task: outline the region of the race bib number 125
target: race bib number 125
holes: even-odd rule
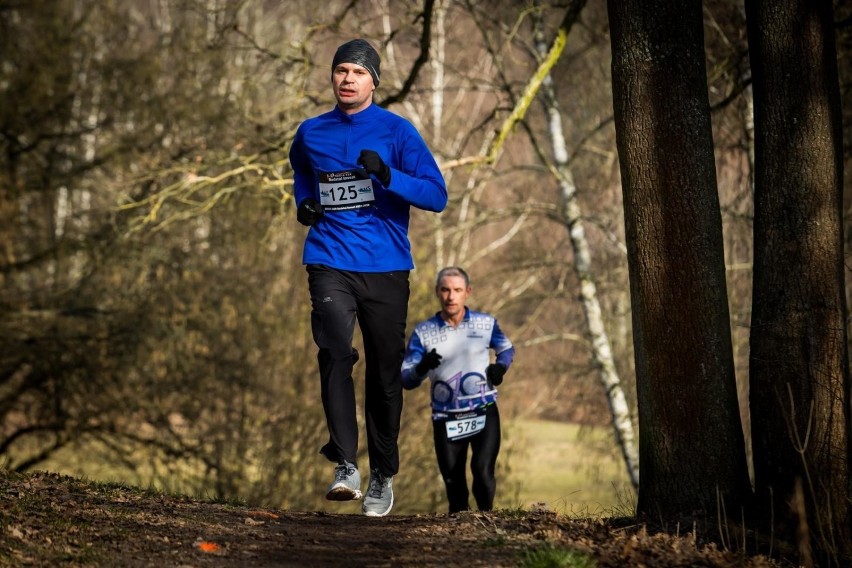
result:
[[[325,211],[339,211],[367,207],[374,201],[374,193],[371,179],[364,169],[357,169],[334,172],[318,172],[320,201]]]

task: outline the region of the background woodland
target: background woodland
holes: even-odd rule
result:
[[[639,481],[639,466],[664,462],[649,445],[666,445],[643,420],[672,424],[696,455],[735,452],[735,485],[754,475],[750,406],[754,351],[813,381],[791,362],[814,328],[797,328],[798,343],[760,343],[753,334],[755,313],[769,318],[784,301],[753,295],[754,283],[777,267],[799,293],[799,314],[836,264],[842,301],[848,298],[849,143],[852,132],[852,8],[827,2],[792,2],[788,18],[828,14],[836,85],[837,155],[806,155],[826,133],[788,140],[799,159],[777,153],[754,118],[788,129],[790,116],[771,106],[778,88],[793,100],[811,84],[794,73],[811,68],[813,52],[793,50],[779,63],[766,48],[762,74],[752,72],[757,23],[772,3],[719,0],[671,2],[408,0],[330,0],[322,4],[257,0],[138,0],[131,2],[0,0],[0,461],[13,471],[50,468],[297,510],[317,510],[324,506],[315,486],[328,482],[329,466],[317,453],[326,436],[309,325],[310,304],[300,255],[305,228],[296,223],[287,151],[300,121],[333,107],[329,63],[337,45],[356,36],[370,40],[382,54],[382,79],[375,101],[412,121],[432,148],[447,181],[451,202],[441,215],[413,210],[411,236],[415,258],[409,320],[415,322],[437,311],[432,289],[437,268],[463,265],[473,278],[472,306],[494,313],[517,348],[516,362],[500,390],[503,414],[610,427],[625,461],[625,480]],[[757,222],[762,183],[785,183],[785,166],[815,172],[827,161],[837,179],[826,182],[838,219],[799,207],[803,235],[815,224],[839,237],[838,263],[824,246],[827,273],[796,268],[797,248],[771,241],[781,227]],[[418,495],[400,503],[399,513],[439,509],[444,492],[433,464],[427,389],[406,393],[399,492]],[[824,375],[843,411],[826,419],[843,429],[841,488],[848,492],[848,383],[845,304],[819,296],[816,301],[843,315],[833,329],[837,365]],[[653,405],[685,393],[712,399],[707,416],[719,417],[727,382],[739,431],[727,436],[728,423],[695,425]],[[660,510],[682,510],[694,500],[716,512],[715,496],[696,484],[697,468]],[[715,392],[693,390],[698,353],[713,353],[724,384]],[[639,495],[639,509],[654,509],[673,474],[660,466]],[[696,336],[679,325],[690,318],[719,350],[692,350]],[[693,238],[706,219],[719,243]],[[689,470],[674,442],[668,458]],[[680,82],[689,79],[699,95],[690,99]],[[791,194],[778,210],[805,204]],[[829,543],[821,549],[834,559],[842,547]],[[760,427],[777,431],[782,427],[769,416]],[[789,391],[806,409],[809,394]],[[769,38],[810,37],[802,30]],[[792,281],[806,274],[819,275],[819,282]],[[813,518],[814,527],[836,523]],[[687,405],[685,415],[704,417]]]

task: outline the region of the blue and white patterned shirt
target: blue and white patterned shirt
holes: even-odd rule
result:
[[[486,379],[485,372],[490,362],[489,349],[494,349],[497,362],[507,369],[511,366],[515,351],[511,342],[501,330],[494,316],[465,308],[464,320],[455,328],[444,321],[439,313],[415,326],[408,343],[402,369],[402,381],[405,388],[414,389],[426,378],[418,374],[415,368],[426,353],[434,349],[442,356],[441,365],[427,373],[432,382],[431,399],[434,419],[443,419],[454,413],[465,412],[481,408],[497,401],[497,389]]]

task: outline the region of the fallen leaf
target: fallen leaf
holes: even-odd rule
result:
[[[215,552],[219,550],[219,545],[213,542],[207,541],[201,541],[197,543],[198,548],[203,552]]]
[[[271,512],[258,510],[253,510],[248,513],[253,516],[257,516],[266,517],[274,519],[278,519],[279,515]]]

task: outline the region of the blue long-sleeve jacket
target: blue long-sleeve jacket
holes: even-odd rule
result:
[[[381,272],[412,269],[414,265],[408,235],[410,206],[436,212],[442,211],[447,203],[447,191],[443,177],[425,142],[415,128],[405,119],[372,103],[368,108],[349,116],[336,107],[331,111],[307,120],[300,125],[290,149],[289,158],[294,171],[294,193],[297,205],[310,196],[324,204],[325,214],[309,231],[305,241],[302,260],[304,264],[323,264],[337,269],[364,272]],[[373,176],[370,180],[357,162],[362,149],[375,150],[390,168],[390,184],[386,187]],[[342,206],[350,198],[349,206]]]

